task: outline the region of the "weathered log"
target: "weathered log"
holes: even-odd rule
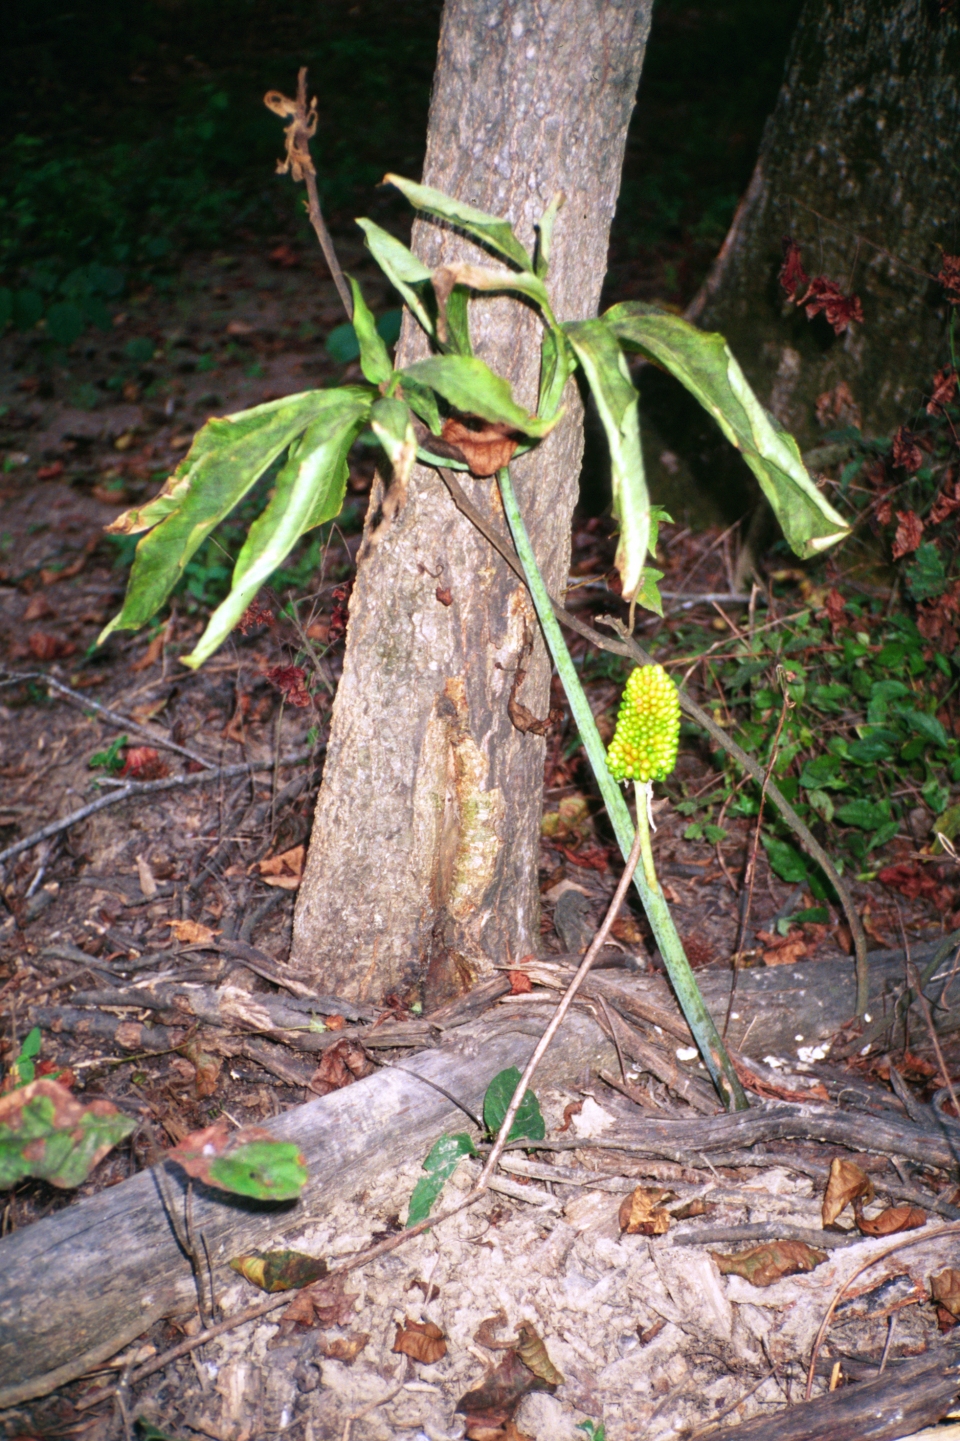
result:
[[[191,1265],[176,1232],[183,1233],[185,1177],[174,1165],[162,1164],[0,1240],[0,1408],[43,1395],[118,1352],[160,1318],[189,1311],[196,1301]],[[311,1176],[298,1204],[259,1206],[194,1185],[193,1230],[206,1238],[217,1286],[230,1274],[224,1269],[231,1256],[263,1246],[307,1216],[321,1215],[335,1199],[363,1186],[365,1179],[413,1158],[451,1124],[463,1129],[464,1117],[441,1092],[410,1075],[411,1068],[442,1087],[476,1113],[491,1077],[506,1066],[525,1066],[543,1026],[518,1018],[499,1023],[489,1018],[475,1028],[465,1028],[439,1048],[405,1059],[403,1071],[387,1068],[351,1086],[295,1108],[266,1125],[279,1138],[299,1144]],[[588,1016],[571,1015],[545,1062],[544,1076],[570,1079],[587,1066],[614,1064],[614,1051]]]
[[[719,1427],[699,1434],[703,1441],[714,1437],[729,1441],[881,1441],[908,1436],[924,1427],[935,1425],[952,1409],[960,1390],[960,1340],[953,1336],[922,1355],[891,1364],[885,1372],[874,1379],[845,1386],[815,1400],[751,1420],[737,1427]]]

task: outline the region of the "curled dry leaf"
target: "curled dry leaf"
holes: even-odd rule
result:
[[[935,415],[940,414],[944,406],[953,403],[957,388],[958,379],[957,374],[952,365],[946,365],[935,374],[931,396],[926,408],[928,414]]]
[[[893,559],[897,560],[917,550],[921,542],[924,526],[922,519],[915,513],[911,511],[896,511],[898,524],[894,539],[892,553]]]
[[[619,1208],[619,1223],[622,1234],[663,1235],[670,1228],[671,1214],[665,1209],[663,1203],[676,1198],[675,1193],[660,1188],[637,1186],[633,1192],[624,1199]]]
[[[510,994],[516,995],[528,993],[532,992],[533,986],[530,978],[525,971],[517,970],[509,970],[507,974],[510,984]]]
[[[343,1038],[325,1052],[309,1083],[309,1088],[320,1095],[326,1095],[335,1090],[340,1089],[373,1072],[374,1068],[361,1047],[347,1038]]]
[[[270,1293],[299,1289],[313,1284],[328,1273],[326,1263],[320,1258],[312,1257],[295,1250],[276,1251],[243,1255],[231,1259],[229,1264],[232,1269],[263,1291]]]
[[[960,1320],[960,1270],[949,1268],[931,1276],[931,1295],[934,1302],[952,1317]]]
[[[278,1332],[268,1345],[272,1347],[284,1343],[297,1328],[344,1326],[348,1325],[353,1316],[357,1294],[345,1291],[346,1276],[342,1273],[336,1273],[300,1290],[283,1312],[280,1319]]]
[[[856,1163],[839,1158],[833,1158],[822,1204],[822,1225],[826,1227],[833,1224],[848,1204],[855,1202],[869,1203],[873,1196],[873,1185],[868,1176]]]
[[[446,1353],[447,1347],[442,1330],[431,1322],[422,1323],[408,1319],[403,1326],[398,1325],[395,1341],[392,1348],[394,1352],[410,1356],[414,1360],[427,1364],[433,1364],[441,1359]]]
[[[927,1218],[925,1212],[916,1207],[908,1205],[887,1208],[875,1217],[868,1219],[861,1214],[857,1215],[857,1224],[862,1234],[875,1237],[891,1235],[910,1230],[922,1228],[926,1223]]]
[[[501,1308],[498,1312],[484,1319],[480,1324],[474,1335],[474,1339],[477,1344],[493,1350],[504,1350],[512,1348],[514,1344],[513,1340],[506,1341],[496,1339],[496,1332],[503,1329],[507,1323],[506,1312]]]
[[[171,929],[177,941],[183,944],[212,945],[216,936],[222,934],[201,923],[189,920],[170,920],[165,922]]]
[[[675,1220],[683,1220],[712,1215],[716,1208],[714,1204],[706,1201],[701,1197],[697,1197],[672,1209],[669,1214]]]
[[[313,703],[306,685],[306,672],[299,666],[275,666],[265,671],[266,678],[279,689],[285,701],[296,708],[307,708]]]
[[[511,1421],[523,1396],[533,1391],[551,1389],[541,1381],[523,1361],[516,1350],[509,1350],[498,1367],[486,1375],[477,1388],[464,1394],[457,1403],[456,1411],[465,1415],[467,1435],[471,1437],[495,1435]]]
[[[261,879],[267,885],[284,889],[298,889],[302,878],[305,854],[305,846],[301,844],[280,854],[255,863],[255,868],[259,871]]]
[[[923,453],[916,443],[912,434],[906,427],[901,425],[895,433],[892,444],[892,459],[895,467],[904,469],[911,474],[920,469],[923,461]]]
[[[827,1253],[800,1241],[780,1240],[765,1243],[733,1255],[711,1252],[721,1274],[739,1275],[756,1287],[766,1287],[787,1276],[810,1271],[827,1259]]]
[[[169,775],[169,767],[160,757],[156,749],[148,746],[127,748],[123,767],[119,773],[121,778],[127,777],[143,781],[160,779]]]
[[[199,1041],[195,1037],[184,1045],[183,1054],[195,1067],[195,1090],[198,1099],[205,1099],[215,1094],[222,1064],[221,1060],[201,1049]]]
[[[350,1332],[346,1336],[329,1338],[323,1337],[319,1338],[317,1345],[320,1352],[326,1358],[340,1360],[348,1364],[352,1362],[371,1340],[369,1333]]]
[[[473,474],[479,477],[485,477],[493,475],[510,461],[517,447],[518,440],[505,425],[497,423],[477,422],[476,427],[472,427],[453,417],[448,417],[443,426],[442,438],[449,443],[457,446]]]

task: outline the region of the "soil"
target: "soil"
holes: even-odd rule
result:
[[[211,782],[145,793],[94,814],[6,862],[0,913],[1,1062],[8,1071],[30,1026],[41,1024],[43,1065],[70,1073],[78,1097],[109,1099],[139,1124],[74,1193],[30,1181],[11,1190],[1,1210],[5,1235],[159,1161],[170,1146],[222,1115],[241,1125],[273,1116],[331,1084],[308,1055],[279,1046],[221,1045],[205,1029],[168,1016],[166,1046],[141,1046],[146,1012],[70,1004],[76,993],[172,976],[274,994],[277,988],[228,950],[233,941],[286,961],[301,847],[307,840],[342,647],[337,631],[372,472],[371,451],[354,451],[348,505],[321,554],[304,550],[298,617],[311,644],[309,705],[271,674],[303,654],[303,638],[273,595],[274,622],[237,634],[198,674],[178,664],[209,614],[216,558],[194,577],[159,626],[94,642],[123,599],[128,553],[103,527],[160,486],[204,419],[353,374],[331,360],[318,340],[341,320],[334,289],[312,255],[281,247],[272,261],[243,251],[191,263],[173,289],[132,296],[107,335],[74,346],[65,369],[52,364],[38,336],[0,339],[0,443],[5,455],[0,570],[4,678],[0,698],[0,850],[97,798],[110,775],[90,761],[125,733],[128,776],[197,776],[168,740],[220,767],[259,767]],[[565,1380],[522,1400],[515,1434],[562,1439],[584,1421],[603,1422],[611,1439],[688,1434],[723,1414],[763,1414],[798,1398],[813,1336],[833,1289],[879,1242],[849,1236],[824,1266],[761,1291],[738,1278],[720,1279],[706,1248],[619,1232],[617,1206],[639,1181],[668,1185],[680,1201],[708,1195],[717,1225],[767,1221],[818,1229],[825,1169],[836,1149],[794,1146],[799,1168],[738,1169],[639,1161],[587,1146],[562,1161],[598,1178],[596,1186],[519,1175],[510,1197],[500,1193],[351,1277],[342,1323],[280,1336],[274,1318],[216,1339],[141,1385],[127,1405],[159,1427],[235,1441],[262,1435],[440,1438],[465,1434],[454,1406],[504,1354],[476,1339],[481,1322],[502,1310],[501,1337],[532,1325]],[[620,871],[565,717],[548,735],[541,862],[544,955],[581,951],[602,917]],[[729,817],[719,846],[683,838],[688,821],[664,798],[655,807],[659,872],[694,968],[728,966],[741,930],[741,882],[754,823]],[[680,618],[715,626],[719,647],[734,634],[734,556],[718,530],[662,529],[667,620],[644,619],[638,633],[659,658],[678,659],[673,634]],[[937,1334],[928,1275],[951,1262],[933,1246],[904,1253],[903,1268],[920,1289],[897,1310],[881,1299],[837,1326],[824,1358],[846,1365],[848,1379],[871,1373],[891,1335],[891,1359],[921,1351]],[[323,1225],[283,1231],[277,1242],[330,1258],[361,1249],[404,1209],[423,1158],[363,1195],[344,1197]],[[128,1358],[3,1418],[4,1434],[111,1436],[126,1424],[110,1400],[89,1412],[77,1406]],[[876,945],[940,937],[943,908],[863,881],[852,888]],[[609,521],[583,514],[575,524],[570,605],[617,612]],[[576,1088],[542,1096],[550,1136],[566,1127],[613,1126],[644,1110],[593,1075]],[[813,901],[772,874],[762,851],[742,949],[748,964],[777,963],[776,919]],[[794,933],[793,963],[814,957],[852,966],[842,912]],[[625,908],[608,962],[646,971],[661,966],[642,916]],[[390,1350],[404,1317],[441,1327],[448,1353],[434,1364],[413,1363]],[[705,745],[686,739],[676,777],[688,795],[716,785],[718,772]],[[621,683],[598,666],[586,671],[594,711],[609,735]],[[187,1316],[154,1328],[131,1353],[162,1351],[200,1323]],[[918,1097],[937,1068],[926,1036],[910,1035]],[[346,244],[343,259],[383,310],[375,272]],[[257,1295],[240,1279],[216,1299],[225,1315],[252,1303]],[[650,1080],[645,1108],[679,1115],[687,1109]],[[890,843],[888,860],[910,860],[917,844],[908,834]],[[93,701],[146,731],[125,729],[84,706]],[[465,1190],[477,1164],[466,1160],[449,1186]],[[137,338],[154,346],[151,360],[130,360]],[[946,1178],[918,1174],[916,1184],[945,1190]],[[369,1337],[353,1361],[344,1358],[356,1334]],[[46,688],[45,677],[71,688],[74,701]],[[960,1071],[960,1052],[946,1046],[947,1068]],[[790,600],[766,619],[784,624]],[[890,1095],[875,1071],[864,1079]]]

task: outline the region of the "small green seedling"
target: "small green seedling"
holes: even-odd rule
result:
[[[122,749],[129,744],[128,737],[124,735],[114,739],[106,750],[95,753],[88,759],[88,768],[95,769],[99,768],[107,770],[110,774],[116,774],[123,768],[124,760],[120,753]]]
[[[13,1069],[17,1074],[19,1086],[27,1085],[35,1079],[36,1068],[34,1063],[41,1050],[41,1032],[39,1027],[34,1027],[27,1035],[22,1042],[19,1054],[13,1063]]]

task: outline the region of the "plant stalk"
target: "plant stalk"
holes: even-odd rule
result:
[[[558,622],[517,503],[508,468],[504,467],[497,474],[505,514],[550,653],[553,659],[625,861],[629,859],[636,831],[620,786],[608,772],[606,753],[587,699]],[[649,882],[644,868],[636,868],[634,882],[678,1000],[705,1065],[727,1109],[748,1110],[747,1099],[722,1040],[700,992],[661,889]]]

